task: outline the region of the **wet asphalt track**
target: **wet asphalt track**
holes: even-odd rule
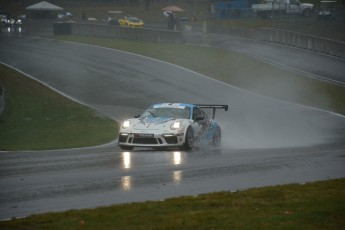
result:
[[[0,157],[0,219],[25,216],[35,213],[92,207],[146,200],[159,200],[175,196],[196,194],[217,191],[229,191],[259,186],[293,183],[301,183],[345,176],[345,151],[344,138],[345,118],[328,112],[316,110],[278,101],[252,94],[178,67],[163,62],[109,49],[65,42],[35,38],[2,38],[0,40],[0,61],[20,70],[73,98],[94,108],[118,120],[137,114],[144,108],[152,103],[169,101],[178,102],[230,104],[230,112],[217,112],[218,121],[223,125],[223,147],[217,150],[204,148],[187,153],[173,150],[163,151],[154,151],[150,149],[136,149],[127,153],[121,150],[113,143],[98,147],[68,150],[29,152],[1,152]],[[344,61],[307,52],[308,58],[312,57],[315,62],[325,59],[332,63],[339,63],[336,69],[341,70],[345,67]],[[288,60],[287,55],[294,52],[287,48],[282,50],[266,44],[272,56],[276,52]],[[338,71],[329,71],[325,66],[323,77],[342,76]],[[313,67],[306,64],[301,70],[315,74]],[[282,62],[283,65],[289,65],[299,69],[298,65]],[[211,37],[210,42],[217,44]],[[299,63],[304,60],[303,54]],[[224,44],[231,42],[222,40]],[[235,43],[242,42],[237,39]]]

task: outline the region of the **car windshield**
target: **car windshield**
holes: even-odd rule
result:
[[[128,21],[139,23],[140,21],[138,18],[134,17],[128,17],[128,19],[127,17]]]
[[[148,117],[164,117],[173,118],[178,119],[176,118],[189,119],[190,117],[190,109],[186,107],[187,108],[172,108],[161,107],[157,108],[150,108],[143,113],[141,117],[143,118]]]

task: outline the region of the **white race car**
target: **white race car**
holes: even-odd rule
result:
[[[214,146],[219,146],[221,141],[221,128],[214,119],[216,109],[221,109],[228,110],[228,105],[200,105],[177,103],[163,103],[152,105],[141,114],[131,119],[125,120],[121,125],[119,133],[118,145],[123,149],[127,150],[131,150],[135,147],[155,147],[159,148],[166,147],[178,147],[187,150],[191,150],[194,146],[195,143],[202,144],[210,144]],[[210,119],[203,110],[204,108],[213,109],[213,115]]]

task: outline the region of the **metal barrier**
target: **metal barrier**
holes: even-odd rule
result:
[[[282,30],[270,28],[265,28],[254,30],[249,30],[234,28],[226,27],[222,27],[208,26],[208,32],[212,33],[233,35],[269,42],[281,44],[290,46],[309,50],[345,59],[345,43],[343,42],[325,38],[310,35],[291,31]]]
[[[333,40],[309,35],[305,34],[288,31],[266,28],[259,30],[257,34],[257,39],[265,41],[287,45],[300,48],[309,50],[334,56],[345,59],[345,43],[343,42]]]

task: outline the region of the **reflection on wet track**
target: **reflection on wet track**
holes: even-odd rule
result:
[[[122,153],[123,167],[124,169],[128,169],[131,168],[131,153],[129,152],[124,152]]]
[[[165,160],[161,163],[164,165],[168,164],[175,165],[179,165],[183,164],[183,160],[182,155],[186,155],[186,152],[174,151],[159,151],[151,150],[147,151],[141,151],[135,152],[137,151],[130,152],[126,151],[121,153],[121,160],[122,158],[121,167],[123,169],[131,169],[135,164],[135,157],[139,158],[140,155],[144,156],[152,152],[157,153],[161,156],[157,156],[158,159],[163,159]]]
[[[123,176],[121,179],[121,186],[124,191],[129,191],[131,190],[132,182],[132,177],[130,176]]]
[[[93,207],[108,204],[161,199],[174,196],[241,189],[249,187],[260,186],[267,184],[301,182],[324,178],[332,178],[344,175],[344,148],[311,148],[246,150],[226,149],[213,150],[209,149],[201,149],[188,152],[178,151],[159,151],[150,149],[130,151],[121,151],[117,146],[111,145],[104,147],[78,149],[66,151],[43,151],[34,153],[26,152],[2,152],[0,158],[0,219],[49,211]]]
[[[0,33],[2,36],[13,37],[22,37],[23,35],[23,28],[20,26],[9,26],[7,27],[0,27],[1,31],[1,33]]]
[[[132,153],[127,151],[121,153],[121,160],[122,158],[121,167],[125,173],[130,173],[130,169],[135,166],[132,165],[132,161],[135,162],[136,160],[135,158],[137,155],[138,159],[137,166],[142,168],[145,167],[151,167],[154,162],[151,162],[151,164],[147,165],[144,164],[142,165],[138,156],[141,154],[145,157],[149,156],[148,155],[148,152],[144,152],[136,154],[132,154]],[[159,158],[163,156],[168,156],[167,158],[163,157],[163,159],[167,160],[156,165],[176,165],[174,166],[180,165],[183,163],[182,154],[182,152],[176,151],[172,151],[170,152],[159,152],[157,153],[161,155]],[[133,181],[135,180],[135,176],[127,175],[121,177],[121,188],[125,191],[129,191],[132,189],[133,185]],[[182,171],[180,170],[174,170],[172,173],[171,181],[167,181],[163,183],[168,183],[172,182],[176,184],[179,184],[182,180]],[[184,154],[186,154],[185,151]],[[134,158],[133,160],[131,159]],[[139,180],[139,175],[138,178]]]
[[[180,165],[182,161],[181,156],[181,152],[173,152],[173,157],[175,166],[176,165]]]
[[[179,184],[182,180],[182,171],[178,170],[177,171],[173,171],[173,181],[175,184]]]

